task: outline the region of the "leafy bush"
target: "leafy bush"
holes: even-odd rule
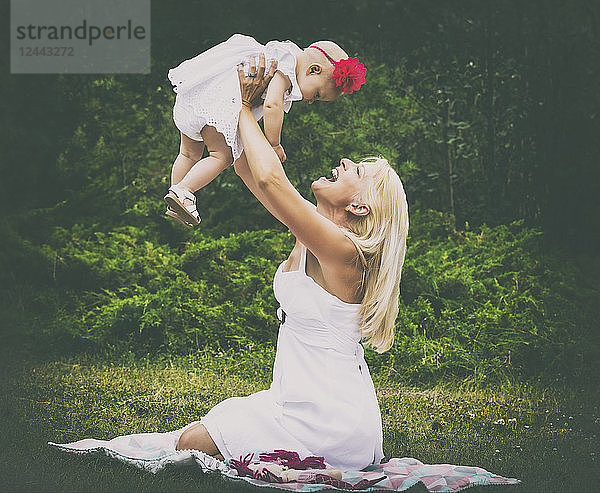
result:
[[[271,283],[276,267],[274,260],[282,260],[291,248],[290,234],[265,231],[247,232],[215,240],[196,233],[194,241],[179,252],[167,246],[153,244],[142,230],[131,227],[122,227],[108,233],[93,232],[76,227],[70,231],[58,227],[48,243],[38,248],[29,247],[43,265],[30,279],[43,278],[49,290],[41,291],[27,281],[27,276],[20,277],[30,313],[39,313],[32,308],[35,299],[42,295],[45,305],[54,309],[53,316],[46,317],[38,329],[50,340],[70,341],[77,346],[127,348],[143,352],[160,350],[183,352],[209,345],[214,347],[246,345],[253,342],[272,343],[276,340],[276,321]],[[8,258],[14,251],[18,260],[25,250],[9,244],[10,250],[5,250],[5,275],[17,276],[13,266],[24,272],[28,272],[23,263],[17,263]]]
[[[174,93],[153,78],[140,87],[138,77],[83,78],[78,86],[64,88],[82,104],[81,120],[53,169],[60,189],[52,192],[61,202],[8,217],[0,225],[0,268],[1,292],[0,308],[6,335],[31,349],[90,350],[183,353],[208,347],[235,350],[252,345],[271,351],[276,339],[275,301],[271,285],[275,267],[292,248],[292,238],[253,197],[230,169],[196,195],[203,220],[199,231],[188,231],[163,217],[169,170],[178,149],[178,134],[170,119]],[[446,145],[468,137],[470,148],[460,152],[462,167],[457,168],[457,211],[470,211],[470,217],[492,217],[477,208],[488,201],[480,172],[465,161],[478,157],[477,137],[460,134],[468,129],[463,121],[445,122],[420,99],[405,84],[410,78],[404,67],[369,64],[369,83],[351,98],[341,98],[326,105],[295,105],[283,128],[283,143],[287,151],[286,172],[296,187],[309,198],[311,180],[330,171],[343,155],[358,159],[368,154],[385,154],[397,168],[405,182],[411,210],[411,228],[401,290],[401,303],[395,346],[384,355],[368,354],[375,371],[414,382],[446,376],[495,379],[519,373],[528,375],[591,374],[598,360],[598,336],[594,328],[599,312],[596,279],[600,271],[597,258],[581,265],[545,245],[542,233],[520,222],[457,232],[455,217],[424,209],[424,203],[444,208],[448,190],[444,184]],[[437,97],[436,111],[444,106],[445,98]]]
[[[243,232],[215,239],[197,231],[179,248],[152,242],[153,233],[130,226],[103,233],[79,226],[55,229],[48,242],[35,247],[5,224],[5,246],[0,252],[5,293],[2,310],[18,338],[28,339],[31,344],[77,349],[100,349],[131,350],[141,353],[184,353],[208,347],[218,350],[253,346],[272,349],[276,341],[277,327],[272,281],[277,264],[285,258],[293,245],[290,233],[270,230]],[[368,353],[374,371],[405,380],[422,382],[446,376],[468,377],[479,381],[523,373],[529,376],[589,372],[598,355],[594,325],[598,312],[597,291],[582,284],[582,274],[576,265],[556,255],[545,255],[542,234],[519,221],[492,228],[485,226],[476,231],[455,231],[452,218],[434,211],[412,212],[411,231],[403,276],[395,346],[385,354]]]
[[[528,375],[551,375],[582,370],[581,361],[593,362],[598,360],[598,337],[594,328],[594,321],[598,314],[597,289],[582,289],[581,282],[585,275],[576,264],[555,253],[547,255],[542,233],[518,221],[492,228],[485,225],[476,231],[454,231],[452,218],[434,211],[428,211],[413,222],[403,275],[400,313],[396,343],[380,366],[388,372],[397,372],[422,380],[425,375],[438,376],[446,374],[479,379],[491,378],[511,373],[524,373]]]

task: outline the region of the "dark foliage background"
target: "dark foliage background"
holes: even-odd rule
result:
[[[598,369],[598,260],[600,93],[599,3],[589,1],[352,1],[344,3],[312,0],[294,4],[253,1],[220,2],[163,0],[152,3],[152,73],[148,75],[96,76],[9,75],[9,57],[2,57],[2,173],[3,181],[0,258],[2,337],[30,351],[87,351],[186,352],[204,348],[271,350],[278,330],[270,281],[277,265],[293,245],[288,232],[265,212],[231,171],[197,194],[203,221],[198,231],[187,231],[165,219],[163,199],[179,138],[170,116],[174,97],[166,77],[167,69],[240,31],[260,40],[290,39],[302,46],[319,39],[333,39],[366,62],[369,82],[356,94],[331,103],[314,105],[295,104],[282,130],[289,177],[308,198],[311,180],[326,172],[343,156],[385,155],[403,177],[411,209],[411,226],[395,348],[384,355],[369,354],[374,370],[417,382],[449,376],[482,380],[516,376],[554,378],[560,375],[592,377]],[[9,19],[9,2],[2,2],[2,18]]]

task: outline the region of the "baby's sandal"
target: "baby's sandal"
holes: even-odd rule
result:
[[[191,227],[196,226],[201,222],[196,206],[196,199],[195,195],[188,191],[176,186],[171,186],[167,195],[165,195],[164,199],[167,204],[169,209],[177,216],[179,220]],[[175,217],[170,214],[168,210],[166,214],[175,219]],[[192,203],[185,204],[186,199],[187,200]]]
[[[168,206],[166,212],[165,210],[165,215],[179,223],[186,226],[187,227],[193,227],[194,225],[189,223],[185,221],[173,210],[169,207]]]

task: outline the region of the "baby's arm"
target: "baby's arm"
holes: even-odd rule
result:
[[[264,129],[267,140],[276,151],[281,161],[285,161],[285,154],[280,144],[280,139],[284,116],[283,101],[285,92],[290,86],[289,78],[284,75],[279,71],[277,71],[268,86],[265,100],[263,108],[264,120]]]

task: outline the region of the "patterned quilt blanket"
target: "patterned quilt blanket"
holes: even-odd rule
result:
[[[204,472],[217,472],[228,478],[246,481],[255,485],[274,487],[286,490],[305,492],[326,489],[342,489],[339,485],[345,485],[345,489],[361,489],[361,491],[373,491],[380,490],[403,491],[421,482],[430,492],[456,492],[472,486],[511,484],[519,484],[520,480],[496,475],[478,467],[443,464],[428,465],[412,458],[392,458],[388,462],[370,466],[362,471],[343,471],[342,481],[332,484],[295,482],[275,483],[238,475],[238,471],[230,465],[230,461],[220,461],[199,451],[191,450],[176,450],[176,445],[183,429],[162,433],[146,433],[121,436],[108,440],[84,439],[73,443],[61,444],[49,442],[50,445],[67,452],[83,454],[102,454],[139,468],[156,473],[167,467],[177,467],[188,466],[199,467]]]

